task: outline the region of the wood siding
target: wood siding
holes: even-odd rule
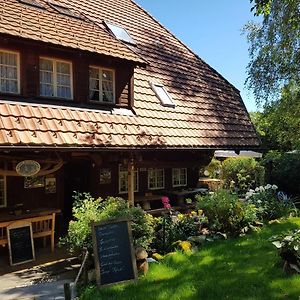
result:
[[[14,100],[21,100],[37,102],[44,102],[58,104],[77,105],[91,107],[113,106],[128,107],[134,102],[130,97],[134,97],[132,91],[134,67],[127,63],[120,60],[85,52],[55,47],[50,45],[46,45],[38,42],[31,42],[24,40],[11,38],[0,34],[0,49],[11,51],[16,51],[20,53],[20,57],[21,91],[20,95],[10,95],[0,94],[1,98],[6,98]],[[73,72],[73,101],[61,99],[39,97],[39,57],[41,56],[65,60],[72,62]],[[112,104],[89,102],[89,66],[94,65],[115,70],[115,87],[116,103]]]

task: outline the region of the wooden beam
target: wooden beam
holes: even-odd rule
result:
[[[129,206],[134,206],[134,163],[133,159],[130,159],[128,162],[128,198]]]

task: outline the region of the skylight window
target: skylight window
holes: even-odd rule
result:
[[[129,34],[126,30],[126,29],[120,26],[110,23],[106,21],[104,21],[104,23],[106,26],[113,34],[116,38],[126,43],[128,43],[134,45],[136,44],[132,37]]]
[[[35,0],[18,0],[20,3],[32,6],[39,8],[46,8],[43,6],[44,5]]]
[[[70,9],[69,8],[53,2],[48,2],[49,5],[58,12],[65,15],[76,18],[82,19],[82,15],[78,12]]]
[[[161,102],[163,106],[173,107],[174,109],[175,105],[171,97],[167,91],[162,84],[152,83],[150,83],[152,89]]]

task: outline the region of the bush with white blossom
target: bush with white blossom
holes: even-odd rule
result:
[[[266,184],[268,185],[256,187],[255,189],[251,189],[246,193],[245,198],[248,203],[254,204],[257,208],[257,214],[261,221],[267,221],[283,217],[289,216],[290,214],[295,212],[294,204],[290,201],[283,201],[277,198],[277,191],[278,187],[276,185]]]

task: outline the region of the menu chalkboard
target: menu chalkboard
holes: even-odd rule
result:
[[[32,232],[31,223],[17,222],[7,227],[8,236],[8,240],[10,259],[10,265],[16,265],[32,261],[35,259],[34,249],[33,245]]]
[[[109,222],[95,223],[92,224],[94,254],[97,278],[98,285],[107,285],[137,279],[137,274],[135,258],[133,248],[131,228],[129,220],[120,219]]]

